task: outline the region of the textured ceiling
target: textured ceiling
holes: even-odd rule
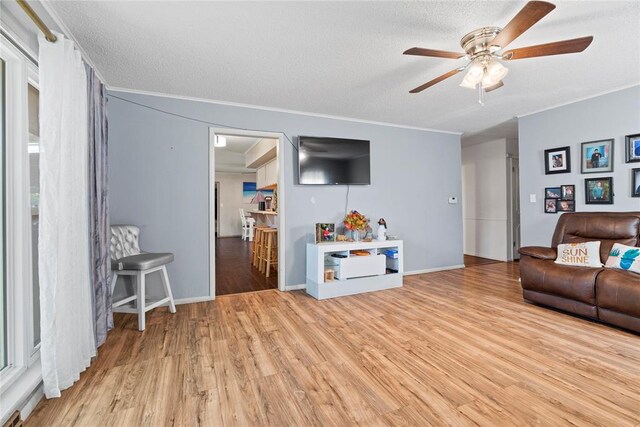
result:
[[[403,50],[414,46],[460,51],[459,40],[465,33],[483,26],[503,26],[522,8],[526,1],[372,2],[167,2],[62,1],[49,3],[111,87],[148,91],[443,130],[475,134],[504,123],[517,116],[640,83],[640,1],[556,1],[557,8],[509,46],[513,48],[591,35],[595,40],[585,53],[507,62],[510,71],[503,88],[487,95],[485,107],[478,106],[476,91],[459,87],[462,76],[453,77],[417,95],[407,91],[462,64],[461,60],[402,56]]]

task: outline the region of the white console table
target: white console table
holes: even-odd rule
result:
[[[403,240],[388,240],[386,241],[358,242],[332,242],[313,244],[307,244],[306,268],[306,292],[318,299],[324,299],[398,287],[403,286]],[[334,271],[334,280],[325,282],[325,273],[328,269]],[[352,251],[365,251],[370,254],[366,256],[355,255]],[[387,251],[396,251],[397,255],[391,257],[387,255]],[[334,253],[342,257],[333,257]]]

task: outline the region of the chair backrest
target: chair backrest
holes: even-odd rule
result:
[[[242,226],[242,227],[246,227],[247,225],[246,217],[243,208],[239,208],[240,215]]]
[[[137,226],[131,225],[111,225],[110,253],[112,260],[117,260],[127,256],[136,255],[141,253],[139,245],[139,236],[140,230]]]
[[[640,212],[581,212],[579,213],[565,213],[559,218],[552,241],[552,247],[557,248],[558,244],[565,243],[574,243],[590,241],[601,241],[601,259],[606,260],[614,243],[619,243],[630,246],[640,246]]]

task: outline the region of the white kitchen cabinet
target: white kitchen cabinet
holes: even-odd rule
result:
[[[258,189],[270,188],[274,188],[277,184],[278,178],[278,170],[277,159],[274,159],[259,167],[256,172],[256,184]]]

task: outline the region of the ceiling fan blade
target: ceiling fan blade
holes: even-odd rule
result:
[[[593,36],[589,36],[580,38],[537,45],[509,50],[503,53],[502,59],[508,60],[512,60],[536,57],[582,52],[590,45],[593,39]]]
[[[491,42],[490,45],[505,47],[514,40],[526,31],[555,8],[555,5],[542,1],[529,1],[518,13],[501,31]]]
[[[446,51],[414,47],[403,52],[403,54],[408,55],[435,57],[458,59],[464,57],[465,53],[461,53]]]
[[[458,68],[450,71],[422,85],[411,90],[410,93],[417,93],[422,91],[427,88],[436,84],[446,79],[455,75],[465,68],[464,67],[462,68]]]
[[[493,85],[483,89],[487,93],[500,88],[504,86],[504,82],[500,81],[499,82]]]

